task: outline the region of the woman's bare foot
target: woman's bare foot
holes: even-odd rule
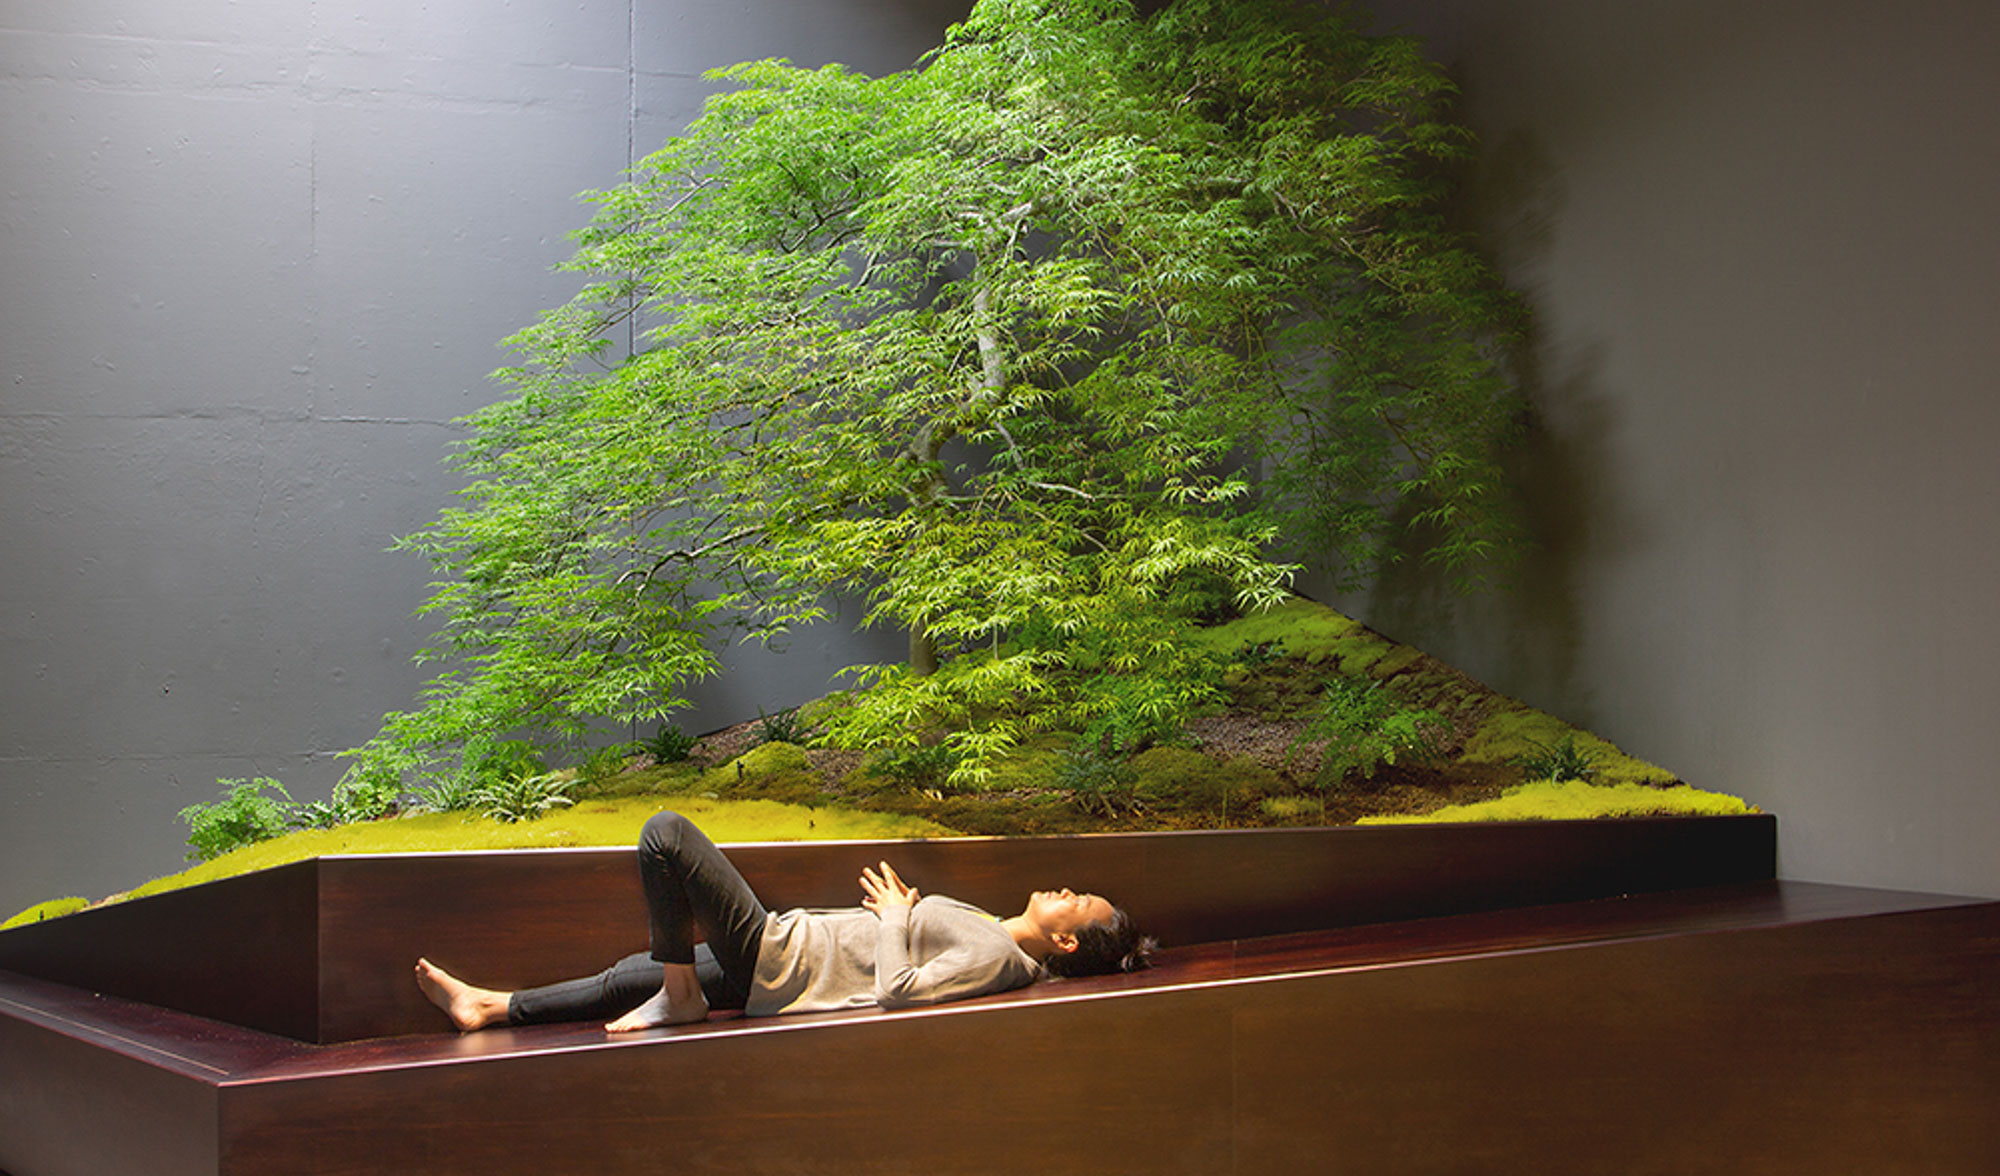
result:
[[[606,1024],[606,1032],[621,1033],[665,1026],[698,1022],[706,1019],[709,1007],[691,965],[669,965],[664,966],[665,972],[661,989],[637,1008]]]
[[[473,1031],[506,1020],[510,994],[476,987],[459,980],[421,957],[415,965],[415,974],[418,985],[428,999],[447,1014],[461,1032]]]

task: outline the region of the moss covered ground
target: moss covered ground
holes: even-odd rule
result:
[[[540,819],[504,824],[470,812],[426,813],[323,829],[302,830],[235,850],[180,872],[146,882],[117,897],[127,899],[208,882],[315,857],[330,855],[633,845],[646,819],[669,806],[691,817],[716,840],[730,842],[863,839],[902,839],[950,836],[954,831],[922,817],[838,807],[817,807],[760,799],[718,799],[682,792],[648,791],[588,797]],[[70,898],[35,905],[7,920],[3,927],[67,913],[89,905],[88,899]]]
[[[1665,768],[1637,759],[1602,738],[1484,687],[1456,670],[1324,606],[1299,598],[1277,609],[1201,628],[1190,638],[1222,662],[1225,702],[1190,720],[1181,738],[1141,749],[1088,778],[1075,771],[1074,733],[1050,732],[1023,744],[982,787],[960,789],[891,772],[865,754],[755,741],[754,722],[702,738],[689,761],[659,765],[637,754],[619,770],[579,787],[576,804],[539,819],[506,825],[473,813],[428,813],[289,835],[247,847],[115,897],[134,897],[319,855],[632,844],[647,817],[667,806],[689,813],[718,841],[920,837],[1394,822],[1561,819],[1756,811],[1740,798],[1690,787]],[[1328,747],[1309,728],[1336,677],[1376,684],[1395,706],[1424,713],[1425,745],[1363,774],[1320,772]],[[87,901],[71,897],[29,907],[6,925],[69,912]]]

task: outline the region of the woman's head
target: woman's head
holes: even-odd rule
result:
[[[1043,964],[1052,975],[1071,977],[1135,971],[1147,966],[1157,942],[1139,934],[1129,914],[1100,896],[1066,890],[1039,892],[1031,896],[1026,915],[1043,929],[1053,950],[1043,957]]]

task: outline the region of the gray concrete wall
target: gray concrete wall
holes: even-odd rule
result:
[[[6,911],[61,892],[104,894],[178,863],[177,808],[213,796],[216,776],[267,773],[321,796],[339,771],[329,758],[412,698],[425,567],[380,548],[431,518],[452,488],[436,463],[455,416],[492,396],[493,343],[569,290],[548,272],[583,213],[571,200],[688,117],[702,65],[773,53],[882,71],[906,64],[963,5],[942,0],[628,4],[335,2],[271,4],[0,1],[0,906]],[[1541,550],[1508,593],[1457,603],[1417,576],[1394,577],[1352,604],[1380,626],[1673,769],[1781,813],[1784,872],[1794,877],[2000,895],[1984,713],[2000,622],[1987,602],[2000,554],[2000,493],[1986,463],[2000,418],[1996,332],[2000,10],[1978,0],[1722,3],[1718,0],[1381,0],[1384,23],[1424,33],[1458,73],[1486,145],[1468,207],[1539,312],[1538,432],[1521,463]],[[801,637],[781,675],[766,666],[716,686],[690,724],[726,721],[846,660],[835,642]]]
[[[909,66],[969,5],[960,0],[568,0],[321,0],[247,4],[221,0],[0,0],[0,716],[0,916],[61,893],[100,896],[179,867],[185,832],[174,813],[215,796],[218,776],[275,775],[302,798],[325,797],[343,766],[331,754],[369,738],[384,711],[409,706],[423,674],[409,660],[430,629],[410,615],[424,597],[425,562],[383,548],[433,517],[455,489],[440,463],[457,417],[500,393],[484,377],[504,360],[495,343],[574,290],[574,280],[550,273],[589,211],[574,200],[687,123],[708,88],[702,69],[766,55],[885,72]],[[802,639],[783,668],[761,659],[705,692],[686,724],[696,731],[818,692],[827,671],[851,659],[837,641]]]
[[[1510,593],[1456,604],[1419,576],[1393,576],[1353,604],[1382,628],[1705,785],[1741,794],[1780,816],[1781,869],[1796,878],[2000,896],[2000,799],[1989,715],[2000,636],[2000,481],[1992,469],[2000,428],[2000,73],[2000,8],[1980,0],[1764,0],[1750,5],[1707,0],[1382,0],[1381,23],[1425,34],[1464,85],[1464,110],[1485,141],[1468,203],[1489,244],[1538,312],[1538,433],[1520,463],[1541,548]]]

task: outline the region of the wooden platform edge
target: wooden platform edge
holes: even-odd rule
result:
[[[1098,1171],[1110,1155],[1122,1169],[1155,1172],[1619,1171],[1920,1172],[1994,1170],[1999,927],[2000,903],[1950,904],[1770,926],[1604,940],[1080,996],[667,1038],[661,1041],[242,1084],[223,1091],[224,1171],[233,1176],[382,1169],[502,1176],[564,1170],[638,1174],[670,1164],[708,1172]],[[1046,1146],[1049,1139],[1090,1141],[1074,1154]]]
[[[0,932],[0,967],[322,1044],[426,1030],[433,1014],[405,981],[409,964],[419,954],[500,987],[528,986],[586,973],[644,945],[643,916],[632,851],[611,849],[329,857]],[[1322,928],[1769,878],[1775,874],[1776,819],[1758,815],[1476,825],[1262,830],[881,842],[808,842],[730,846],[731,856],[770,907],[853,905],[860,868],[890,855],[916,886],[1007,913],[1031,890],[1065,885],[1110,895],[1165,944],[1211,942]]]
[[[886,1123],[874,1101],[849,1098],[850,1074],[890,1075],[870,1088],[954,1123],[948,1155],[922,1157],[926,1171],[979,1173],[1034,1158],[1009,1152],[1007,1125],[1019,1116],[1083,1132],[1078,1107],[1118,1112],[1097,1136],[1160,1171],[1395,1170],[1416,1143],[1428,1159],[1417,1167],[1476,1167],[1537,1159],[1543,1171],[1725,1170],[1697,1137],[1653,1139],[1672,1107],[1721,1107],[1756,1171],[1842,1170],[1822,1136],[1847,1149],[1858,1107],[1890,1115],[1872,1128],[1907,1152],[1865,1147],[1871,1171],[1991,1170],[1952,1166],[1987,1154],[1994,1132],[1967,1106],[1998,1094],[2000,902],[1780,882],[1349,929],[1327,935],[1344,950],[1372,936],[1392,958],[1369,960],[1336,951],[1320,962],[1253,977],[1240,971],[1259,945],[1209,945],[1208,972],[1158,987],[1049,987],[944,1009],[716,1026],[617,1042],[579,1030],[505,1044],[485,1035],[318,1047],[54,984],[0,973],[0,1167],[16,1176],[67,1176],[70,1172],[653,1171],[671,1139],[674,1153],[707,1171],[796,1170],[817,1163],[829,1129],[835,1166],[822,1171],[908,1171],[910,1131]],[[1551,919],[1571,919],[1592,936],[1581,942],[1537,943]],[[1403,945],[1452,933],[1460,955],[1424,956]],[[1740,1123],[1739,1102],[1777,1099],[1775,1121]],[[783,1124],[809,1122],[813,1161]],[[1692,928],[1670,918],[1681,904],[1695,913]]]

